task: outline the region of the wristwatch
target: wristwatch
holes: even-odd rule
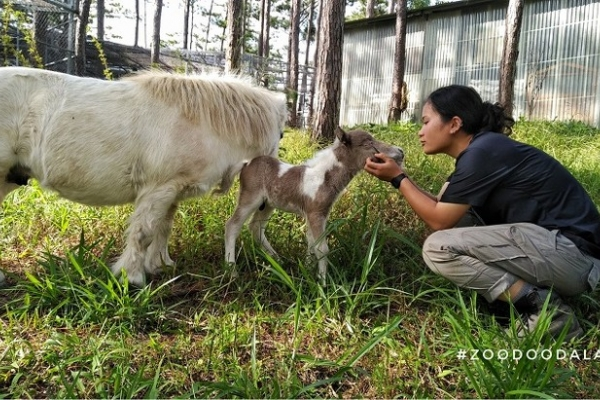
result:
[[[408,176],[404,173],[402,173],[392,179],[390,181],[391,184],[394,188],[399,189],[401,182]]]

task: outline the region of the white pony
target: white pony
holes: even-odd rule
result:
[[[136,286],[145,286],[146,273],[154,274],[164,265],[174,265],[166,248],[178,202],[187,198],[204,194],[230,173],[231,169],[242,161],[262,155],[276,155],[286,118],[285,96],[252,85],[238,77],[190,76],[148,72],[115,81],[78,77],[49,71],[18,67],[2,67],[0,71],[0,203],[9,192],[35,177],[43,187],[59,192],[62,197],[88,205],[115,205],[135,202],[135,209],[131,217],[124,251],[111,269],[116,276],[125,270],[129,281]]]

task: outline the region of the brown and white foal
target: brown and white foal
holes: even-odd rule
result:
[[[242,167],[240,174],[240,189],[237,208],[225,227],[225,254],[227,262],[234,264],[236,260],[235,244],[245,221],[253,214],[249,227],[255,241],[259,242],[270,256],[278,257],[265,235],[265,229],[269,218],[275,209],[295,213],[304,217],[307,223],[306,235],[309,249],[318,259],[318,271],[321,282],[325,281],[329,248],[324,234],[328,217],[333,204],[355,175],[363,169],[367,158],[379,152],[383,153],[401,163],[404,155],[400,148],[375,140],[371,134],[361,130],[345,132],[340,128],[336,128],[336,141],[330,146],[316,153],[314,157],[299,165],[291,165],[269,156],[261,156],[253,159]]]

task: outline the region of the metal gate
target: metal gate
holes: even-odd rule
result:
[[[4,66],[31,66],[69,73],[73,73],[74,59],[76,17],[75,0],[0,0],[0,63]]]

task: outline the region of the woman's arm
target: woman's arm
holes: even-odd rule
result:
[[[400,183],[399,190],[416,214],[432,229],[437,230],[452,228],[466,213],[471,206],[467,204],[459,204],[440,202],[436,197],[422,189],[408,178],[404,178]],[[369,173],[384,181],[390,181],[397,176],[403,173],[402,168],[392,159],[382,154],[376,154],[376,156],[381,162],[374,161],[370,159],[367,159],[364,169]]]

